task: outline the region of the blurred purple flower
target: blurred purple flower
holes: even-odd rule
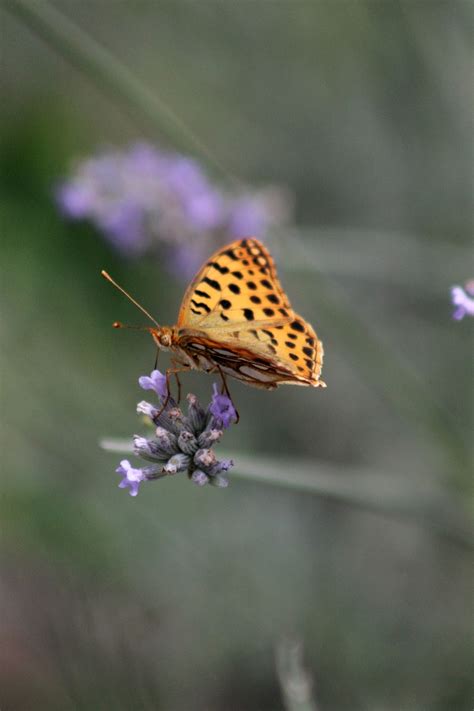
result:
[[[66,183],[57,190],[56,198],[59,206],[65,214],[74,219],[79,219],[87,217],[90,213],[94,200],[94,195],[90,188],[86,185],[82,185],[70,183]]]
[[[219,394],[216,382],[213,385],[213,394],[210,406],[210,411],[214,417],[219,426],[227,429],[232,423],[237,421],[237,413],[230,398],[224,394]]]
[[[451,287],[451,300],[454,306],[456,307],[452,316],[456,320],[462,320],[466,316],[474,316],[474,280],[470,280],[465,285],[464,289],[458,285]]]
[[[224,474],[234,465],[231,459],[218,460],[213,449],[222,436],[222,427],[227,428],[236,417],[236,412],[228,396],[218,394],[214,385],[214,393],[210,404],[207,409],[202,408],[195,395],[189,394],[187,415],[183,414],[171,396],[164,409],[145,402],[140,402],[137,407],[137,413],[146,415],[155,427],[155,436],[151,439],[138,435],[133,436],[134,454],[152,464],[142,468],[133,468],[128,460],[122,460],[116,471],[124,477],[118,486],[129,489],[130,496],[136,496],[140,485],[144,481],[154,480],[186,471],[190,480],[200,486],[207,484],[221,488],[228,486],[228,481]],[[155,369],[150,376],[140,376],[139,383],[142,388],[155,391],[160,401],[160,406],[167,398],[166,376]]]
[[[184,278],[192,276],[210,252],[234,238],[253,235],[264,237],[272,227],[284,223],[289,217],[291,205],[286,192],[273,187],[254,192],[232,193],[212,184],[195,159],[165,151],[146,143],[138,143],[123,151],[107,151],[78,164],[71,178],[58,187],[56,194],[57,202],[62,212],[71,219],[89,219],[102,233],[112,246],[125,256],[134,257],[160,252],[167,259],[168,267]]]

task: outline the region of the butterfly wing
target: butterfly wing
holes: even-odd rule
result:
[[[268,251],[258,240],[250,238],[236,241],[217,251],[200,270],[186,291],[181,307],[177,325],[181,345],[186,348],[195,343],[204,344],[210,356],[219,350],[222,359],[226,359],[222,354],[227,353],[227,362],[234,364],[241,357],[247,364],[253,359],[260,359],[262,369],[265,361],[266,383],[273,368],[277,382],[294,382],[316,386],[325,386],[319,379],[322,367],[323,348],[311,326],[294,312],[278,279],[274,262]]]

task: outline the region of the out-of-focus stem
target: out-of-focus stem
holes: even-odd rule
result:
[[[237,182],[236,178],[227,171],[209,148],[202,142],[182,119],[153,91],[144,86],[136,76],[109,51],[46,0],[6,0],[5,7],[22,21],[67,60],[110,94],[113,98],[117,98],[136,114],[144,118],[167,140],[178,150],[196,155],[201,158],[228,180]]]
[[[474,540],[468,524],[455,504],[446,500],[444,492],[435,492],[432,487],[419,482],[409,485],[398,477],[368,470],[334,466],[326,463],[294,458],[288,461],[266,457],[258,457],[232,452],[236,468],[232,470],[231,478],[241,478],[256,484],[271,485],[312,494],[363,510],[408,521],[425,527],[461,546],[469,548],[474,547]],[[129,454],[134,451],[130,440],[105,438],[100,441],[101,448],[119,454]]]
[[[318,711],[318,707],[314,698],[313,688],[314,682],[310,675],[303,666],[303,648],[301,643],[296,641],[289,641],[285,640],[279,644],[276,650],[276,670],[282,693],[284,704],[286,711]]]

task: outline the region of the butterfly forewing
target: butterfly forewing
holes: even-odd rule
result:
[[[298,382],[302,384],[324,385],[319,379],[323,355],[322,343],[318,340],[311,326],[293,311],[277,277],[274,261],[263,245],[255,239],[243,239],[235,242],[216,252],[202,268],[188,288],[183,300],[177,324],[182,345],[185,349],[192,344],[205,345],[209,358],[219,354],[219,360],[237,377],[252,360],[257,363],[257,370],[262,372],[260,383],[270,382],[273,374],[274,382]]]

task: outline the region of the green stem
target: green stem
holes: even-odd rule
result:
[[[473,536],[457,505],[447,502],[445,493],[434,491],[432,486],[411,478],[409,486],[398,477],[368,470],[344,468],[324,463],[300,459],[285,460],[239,454],[234,455],[236,462],[231,478],[240,478],[256,484],[276,486],[315,495],[363,510],[425,526],[458,544],[468,548],[474,547]],[[99,444],[104,450],[121,454],[133,454],[133,448],[129,440],[105,438]]]
[[[57,9],[44,0],[6,0],[6,7],[75,67],[83,72],[99,86],[107,91],[111,96],[132,107],[147,120],[176,148],[181,151],[198,155],[228,180],[237,184],[237,179],[228,172],[209,149],[167,104],[164,100],[141,83],[137,77],[111,53]]]

